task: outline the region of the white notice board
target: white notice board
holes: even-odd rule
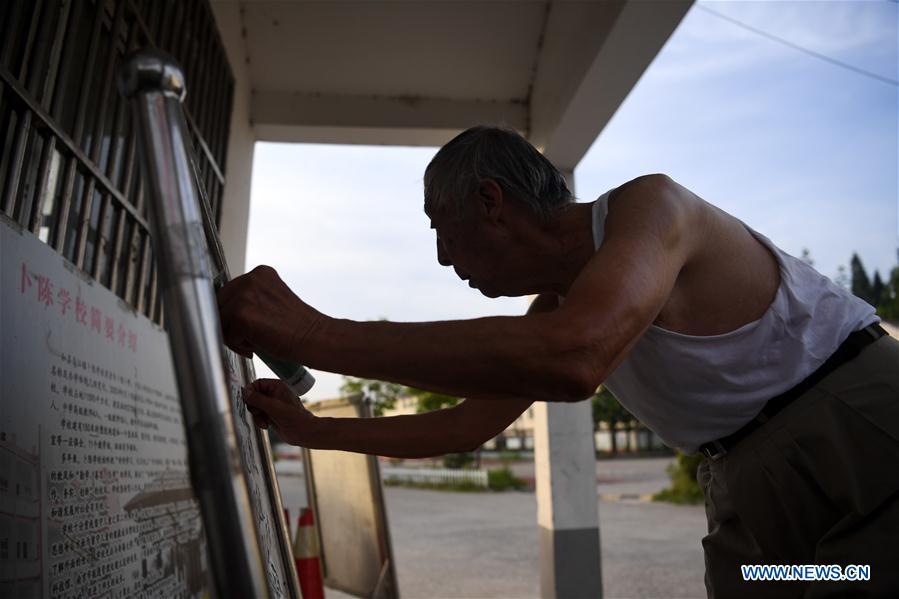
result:
[[[0,542],[0,597],[205,597],[208,593],[205,543],[200,516],[190,484],[183,426],[166,333],[101,285],[83,274],[35,237],[0,221]]]

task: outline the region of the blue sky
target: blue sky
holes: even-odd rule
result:
[[[576,194],[583,202],[643,173],[663,172],[772,239],[782,249],[797,256],[808,247],[818,270],[832,278],[856,250],[870,272],[877,267],[884,275],[895,263],[899,238],[897,150],[897,87],[834,65],[752,33],[703,10],[702,5],[824,55],[894,80],[897,80],[897,3],[885,0],[853,2],[703,2],[694,6],[575,170]],[[364,320],[383,318],[400,321],[437,320],[523,313],[527,302],[520,298],[486,299],[436,263],[433,234],[422,211],[422,173],[436,148],[397,148],[259,143],[255,149],[247,264],[271,264],[303,299],[329,315]],[[337,396],[341,376],[316,372],[319,382],[308,397],[318,399]],[[259,376],[270,375],[264,366],[256,365]]]

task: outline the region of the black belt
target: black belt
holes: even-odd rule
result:
[[[700,445],[699,451],[711,459],[720,458],[735,446],[738,442],[764,424],[794,400],[800,396],[841,365],[855,358],[867,346],[888,333],[877,323],[851,333],[833,354],[814,372],[794,387],[768,401],[758,415],[737,431],[726,437]]]

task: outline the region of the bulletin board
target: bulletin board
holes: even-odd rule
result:
[[[6,553],[0,574],[0,596],[77,598],[102,596],[203,597],[209,594],[205,537],[189,478],[184,431],[166,333],[28,232],[21,231],[4,220],[0,224],[0,369],[0,553]]]
[[[89,597],[95,596],[204,597],[210,592],[205,537],[189,474],[184,428],[167,333],[31,234],[0,215],[0,327],[0,494],[0,554],[16,556],[0,572],[0,596]],[[229,350],[228,359],[232,420],[270,597],[298,597],[296,577],[266,434],[254,427],[239,390],[253,375],[249,362]]]
[[[307,490],[319,529],[325,582],[328,586],[359,597],[374,599],[397,599],[399,594],[377,456],[340,451],[320,450],[306,450],[304,455],[308,473]],[[318,416],[342,418],[371,417],[371,406],[358,397],[342,401],[332,401],[309,408]]]

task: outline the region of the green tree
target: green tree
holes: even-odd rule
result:
[[[392,409],[395,405],[397,398],[404,394],[405,387],[399,384],[369,379],[361,379],[353,377],[344,377],[344,381],[340,389],[341,393],[346,396],[361,394],[371,399],[374,416],[382,416],[385,410]]]
[[[850,263],[851,279],[851,292],[855,295],[873,306],[877,304],[873,294],[872,285],[867,273],[857,253],[853,253]]]
[[[416,412],[423,413],[455,406],[462,400],[459,398],[432,392],[411,388],[407,388],[407,395],[417,398],[417,405]]]
[[[619,424],[624,423],[629,434],[636,420],[619,402],[613,393],[603,386],[592,398],[592,410],[594,425],[594,430],[599,430],[599,425],[604,422],[608,424],[611,443],[611,455],[617,454],[618,449],[616,435],[615,433]],[[626,435],[627,449],[630,449],[630,434]]]
[[[811,251],[807,248],[802,248],[802,254],[800,260],[809,266],[814,266],[814,262],[811,256]]]
[[[836,275],[834,279],[833,278],[835,284],[843,288],[848,290],[850,287],[850,281],[849,276],[847,273],[845,265],[838,265]]]
[[[885,298],[886,286],[882,280],[878,271],[875,271],[871,286],[871,293],[874,306],[879,306]]]
[[[697,453],[689,455],[678,452],[676,460],[668,466],[667,470],[672,482],[671,486],[652,496],[655,501],[665,501],[676,503],[696,504],[703,502],[703,492],[697,480],[697,471],[699,466],[705,458],[703,454]]]
[[[875,307],[879,316],[885,320],[894,321],[899,320],[899,264],[891,269],[888,279],[884,281],[877,270],[874,274],[873,279],[869,279],[868,275],[858,255],[853,253],[851,264],[851,271],[852,275],[850,288],[852,293]]]
[[[879,298],[878,313],[883,319],[893,321],[899,321],[899,264],[891,270],[890,275]]]

